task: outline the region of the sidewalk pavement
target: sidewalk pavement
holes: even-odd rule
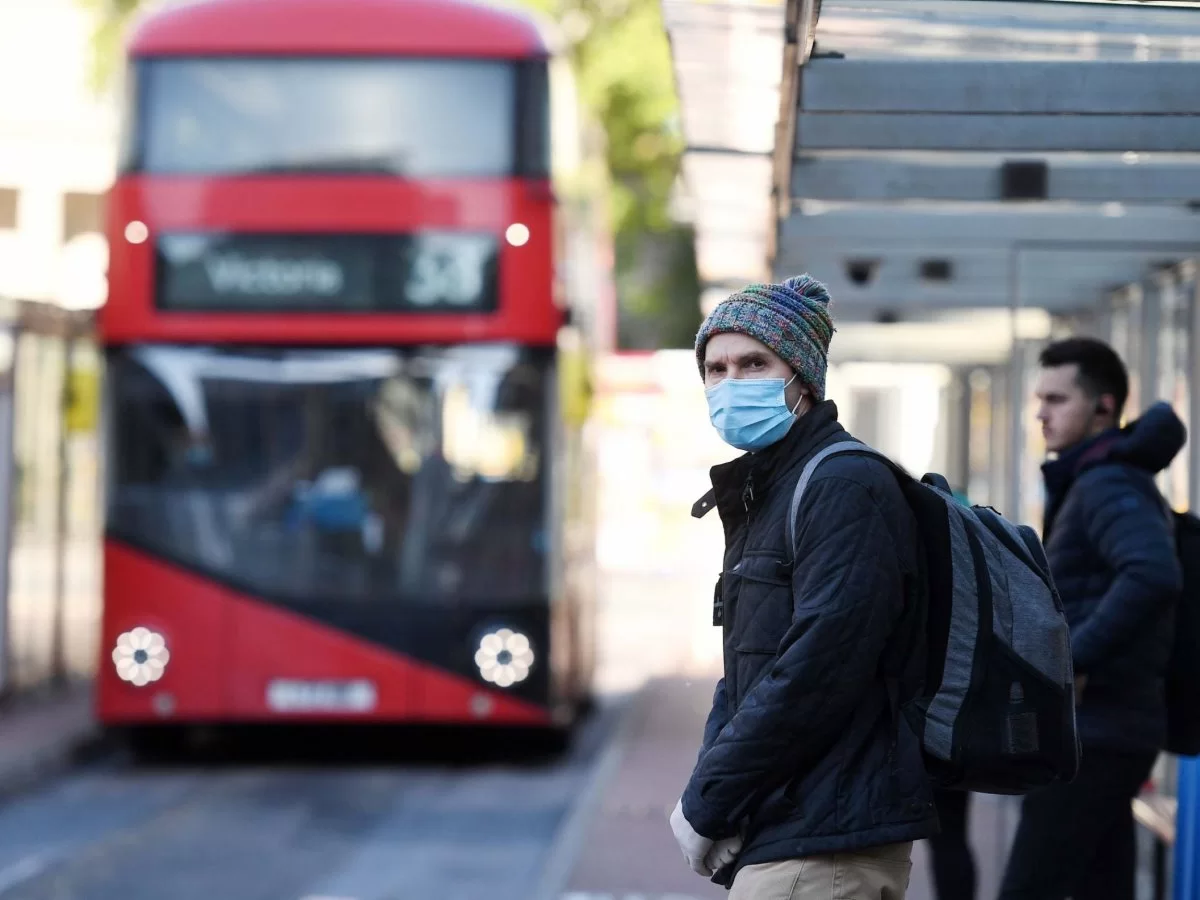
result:
[[[0,794],[12,792],[75,762],[89,750],[99,745],[100,731],[94,719],[91,685],[72,685],[52,694],[16,698],[0,708]]]
[[[574,834],[554,850],[564,874],[554,900],[715,900],[728,896],[725,890],[692,873],[683,860],[667,821],[693,766],[716,679],[669,677],[650,680],[631,700],[623,721],[589,791],[582,797],[576,810],[577,824],[565,830]],[[979,869],[979,897],[993,896],[1016,814],[1011,798],[976,795],[972,805],[971,837]],[[932,900],[926,847],[921,842],[915,847],[908,900]]]
[[[673,900],[717,900],[728,895],[725,889],[707,881],[689,870],[669,828],[668,819],[690,774],[711,697],[713,681],[676,678],[651,679],[632,700],[609,752],[614,755],[601,762],[601,783],[593,785],[594,795],[585,798],[588,820],[571,847],[562,849],[575,859],[561,895],[562,900],[590,900],[601,897],[621,899],[637,896],[650,900],[668,896]],[[605,762],[616,762],[605,773]]]

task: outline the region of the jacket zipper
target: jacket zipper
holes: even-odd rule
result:
[[[743,539],[743,558],[745,550],[745,545],[748,540],[752,517],[751,511],[755,497],[752,473],[746,477],[744,482],[741,497],[746,517],[745,522],[746,533]],[[731,664],[726,675],[726,685],[728,701],[732,709],[741,704],[738,696],[736,651],[734,651],[730,660]],[[724,607],[724,617],[723,644],[727,635],[731,637],[734,626],[734,618],[738,613],[736,602],[731,602]],[[731,601],[736,599],[731,597]]]

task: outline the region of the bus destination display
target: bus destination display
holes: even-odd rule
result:
[[[320,311],[478,313],[496,309],[498,241],[490,234],[427,231],[414,234],[160,234],[155,245],[158,307],[170,311],[207,312]]]

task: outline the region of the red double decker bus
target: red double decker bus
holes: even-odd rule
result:
[[[575,133],[571,90],[534,22],[521,15],[461,0],[204,0],[163,10],[141,22],[129,44],[128,105],[121,168],[109,200],[110,294],[98,320],[105,350],[106,512],[103,630],[97,713],[110,726],[322,720],[522,724],[562,729],[588,695],[593,653],[587,463],[576,396],[563,391],[565,371],[579,372],[579,350],[611,297],[603,237],[586,191],[556,196],[552,161]]]

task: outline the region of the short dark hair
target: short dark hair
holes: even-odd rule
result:
[[[1113,396],[1115,403],[1114,413],[1120,415],[1128,397],[1129,383],[1127,369],[1117,352],[1107,342],[1087,337],[1071,337],[1050,344],[1042,350],[1039,361],[1042,367],[1056,367],[1074,364],[1078,366],[1078,383],[1089,396],[1096,398],[1106,394]]]

